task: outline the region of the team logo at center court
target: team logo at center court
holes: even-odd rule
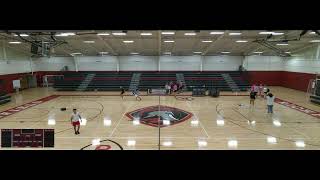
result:
[[[140,120],[138,121],[142,124],[153,126],[156,127],[161,126],[159,127],[164,127],[177,124],[186,120],[187,120],[194,115],[193,114],[189,112],[176,108],[165,106],[157,105],[159,106],[152,106],[140,109],[138,109],[134,111],[126,113],[126,116],[130,118],[131,121],[136,120]]]

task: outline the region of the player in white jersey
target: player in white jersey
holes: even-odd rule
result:
[[[81,133],[79,131],[80,127],[80,121],[82,121],[80,114],[78,113],[76,109],[73,109],[73,112],[70,119],[72,124],[74,128],[75,133],[76,135]]]

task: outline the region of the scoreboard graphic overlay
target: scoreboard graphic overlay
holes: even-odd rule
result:
[[[31,148],[29,147],[36,148],[47,148],[54,147],[54,129],[2,129],[1,132],[1,147],[4,148],[11,148],[9,147],[16,148]]]

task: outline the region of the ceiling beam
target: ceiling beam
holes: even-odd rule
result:
[[[216,38],[213,42],[211,42],[209,46],[206,48],[202,54],[204,57],[214,45],[215,43],[224,37],[226,36],[224,35],[228,33],[228,31],[225,31],[225,33]]]
[[[249,55],[252,54],[260,49],[264,47],[264,46],[261,45],[261,44],[253,42],[256,44],[257,44],[257,46],[246,52],[245,51],[245,55]],[[284,35],[276,36],[272,36],[275,37],[284,37],[288,38],[289,35],[295,34],[298,32],[294,31],[289,31],[289,33],[285,33]],[[279,38],[276,39],[280,40]]]
[[[115,52],[115,51],[107,41],[100,36],[96,36],[99,38],[97,39],[100,39],[107,48],[111,50],[111,54],[116,55],[118,54]]]
[[[311,44],[301,47],[291,50],[291,53],[297,53],[303,51],[303,50],[315,47],[319,46],[318,45],[317,43],[311,43]]]

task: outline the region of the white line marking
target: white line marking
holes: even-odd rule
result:
[[[288,124],[283,123],[284,126],[290,129],[291,129],[296,132],[300,134],[309,139],[311,138],[307,135],[299,131],[293,127],[286,125]],[[280,122],[281,122],[281,121],[280,120]]]
[[[194,115],[200,123],[199,123],[201,127],[204,131],[207,137],[210,138],[210,137],[202,124],[200,120],[196,114],[192,107],[189,103],[190,102],[186,102],[189,107]]]
[[[213,140],[229,140],[229,137],[220,137],[222,138],[216,137],[180,137],[175,137],[169,136],[171,137],[161,137],[161,139],[197,139],[202,138],[200,139]],[[79,137],[76,136],[72,137],[54,137],[57,139],[89,139],[96,138],[98,137],[102,139],[106,138],[107,139],[109,137],[97,136],[91,136],[93,137],[88,136],[84,137],[78,136]],[[113,137],[108,139],[158,139],[158,137],[139,137],[129,136],[127,137]],[[264,138],[237,138],[237,140],[266,140],[265,136]],[[297,138],[295,137],[289,137],[285,139],[296,140]],[[314,140],[319,140],[319,138],[314,138],[316,139],[311,139]],[[304,140],[306,140],[305,138]]]
[[[115,127],[112,131],[108,137],[111,138],[109,137],[113,137],[112,136],[119,125],[121,121],[124,117],[127,112],[130,108],[136,106],[134,105],[138,103],[133,103],[132,101],[132,104],[126,108],[126,109],[122,115],[122,118],[121,116],[120,121],[119,119]]]

